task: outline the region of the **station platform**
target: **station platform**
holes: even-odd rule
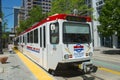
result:
[[[9,58],[7,60],[5,64],[0,63],[0,80],[55,80],[55,78],[51,75],[45,71],[33,62],[28,59],[27,57],[22,54],[17,50],[13,50],[15,51],[13,53],[9,53],[7,49],[4,49],[3,52],[5,54],[0,54],[0,57],[5,56]]]

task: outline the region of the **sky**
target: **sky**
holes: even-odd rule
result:
[[[7,28],[9,28],[9,29],[14,27],[14,9],[12,8],[16,7],[20,7],[22,3],[22,0],[1,0],[2,2],[2,11],[4,16],[4,20],[7,20],[7,25],[8,23]]]

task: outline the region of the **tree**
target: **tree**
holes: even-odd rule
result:
[[[106,0],[104,6],[102,8],[99,19],[100,25],[99,27],[98,25],[98,29],[100,33],[104,36],[110,36],[117,33],[117,35],[120,35],[120,1],[118,0]]]
[[[7,20],[3,20],[2,27],[2,39],[7,39],[8,37],[8,32],[5,31],[9,28],[7,28],[8,23],[7,25]]]
[[[7,19],[3,19],[4,17],[4,15],[2,15],[2,47],[4,48],[8,46],[6,46],[8,41],[9,36],[9,32],[5,31],[9,28],[7,28],[8,23],[7,25]]]
[[[8,23],[7,25],[7,19],[3,20],[5,19],[2,19],[2,32],[5,32],[7,28]]]
[[[29,18],[23,21],[20,21],[20,27],[17,28],[17,32],[18,34],[30,27],[35,23],[41,21],[45,16],[42,12],[42,8],[39,6],[35,6],[28,12]]]
[[[48,14],[51,15],[58,13],[62,13],[71,14],[75,8],[76,9],[78,10],[78,11],[86,14],[87,12],[91,12],[92,10],[93,9],[89,7],[85,4],[85,0],[54,0],[52,1],[52,5],[51,12]]]
[[[27,20],[29,24],[30,22],[32,26],[35,22],[38,22],[42,20],[45,16],[42,12],[42,8],[39,6],[34,6],[28,14],[30,16],[28,20]]]

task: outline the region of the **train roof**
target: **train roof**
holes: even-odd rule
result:
[[[47,22],[60,19],[65,20],[75,21],[73,20],[75,19],[71,17],[76,17],[77,22],[79,20],[82,22],[91,22],[91,18],[88,16],[80,16],[67,14],[55,14],[51,16],[50,16],[35,24],[29,28],[25,30],[25,31],[20,34],[20,35],[25,33],[43,24]],[[79,19],[78,20],[78,18],[79,18]]]

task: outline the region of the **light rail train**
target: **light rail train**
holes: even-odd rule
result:
[[[50,16],[34,25],[20,34],[20,35],[15,38],[15,41],[18,42],[18,49],[25,55],[38,64],[44,69],[52,74],[55,74],[55,72],[63,70],[62,71],[69,69],[80,69],[85,72],[85,73],[94,71],[95,70],[92,62],[91,61],[91,60],[93,53],[92,33],[91,18],[86,16],[80,16],[64,14],[57,14]]]

